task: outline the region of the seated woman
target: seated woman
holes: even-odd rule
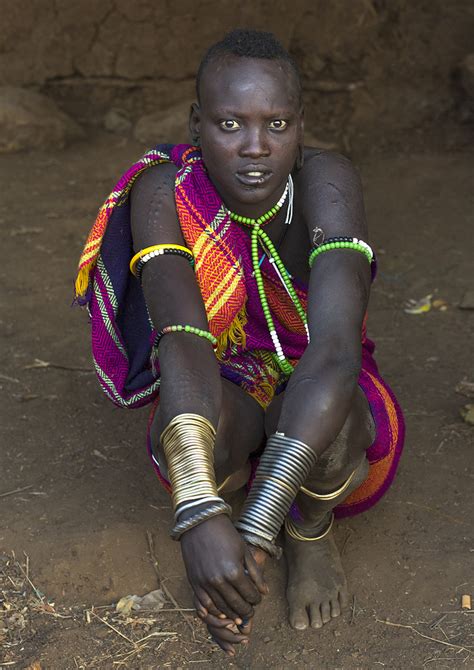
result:
[[[264,560],[281,552],[275,541],[281,529],[288,568],[289,623],[296,629],[318,628],[340,614],[348,599],[346,581],[332,533],[333,518],[362,512],[378,501],[393,479],[403,442],[403,419],[395,398],[379,375],[372,356],[374,345],[365,335],[365,315],[376,262],[367,235],[360,179],[350,162],[342,156],[303,146],[303,112],[300,81],[295,63],[270,33],[238,30],[210,48],[200,66],[197,79],[197,100],[190,112],[191,145],[162,145],[149,152],[122,177],[100,212],[81,259],[77,287],[78,301],[88,302],[92,318],[93,353],[100,384],[118,406],[135,407],[153,401],[148,440],[151,455],[161,481],[172,491],[175,521],[172,536],[180,541],[188,579],[194,592],[197,611],[220,646],[232,656],[236,644],[248,642],[254,608],[268,591],[263,575]],[[250,486],[243,508],[234,523],[220,493]]]

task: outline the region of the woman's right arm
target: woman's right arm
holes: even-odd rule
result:
[[[188,578],[197,597],[207,610],[217,616],[221,611],[232,619],[249,616],[252,612],[252,605],[261,600],[258,591],[243,570],[252,559],[248,557],[248,550],[228,517],[220,514],[185,533],[181,539],[181,547]],[[222,388],[218,365],[211,343],[206,339],[189,333],[177,332],[165,335],[159,343],[160,384],[160,414],[163,430],[176,415],[191,413],[205,417],[217,428],[221,405]],[[142,274],[142,286],[151,321],[157,331],[168,325],[191,325],[207,331],[209,327],[201,294],[192,268],[185,258],[173,255],[163,255],[153,258],[145,264]],[[134,252],[156,244],[179,244],[187,247],[181,231],[176,211],[174,195],[175,167],[166,163],[148,169],[137,181],[131,192],[131,215]]]
[[[211,345],[206,339],[187,333],[172,333],[162,338],[159,347],[161,381],[160,390],[160,411],[163,428],[178,414],[190,412],[205,416],[216,428],[220,411],[221,399],[221,386],[218,365]],[[151,321],[157,331],[168,325],[188,324],[207,331],[208,323],[201,295],[192,268],[185,258],[173,255],[163,255],[152,259],[145,264],[142,274],[142,286]],[[175,205],[174,194],[175,166],[163,164],[148,169],[138,180],[131,192],[131,217],[133,241],[135,253],[144,248],[158,244],[176,244],[187,246],[180,228]]]

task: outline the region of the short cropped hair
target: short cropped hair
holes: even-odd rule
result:
[[[203,74],[207,66],[212,62],[230,56],[274,60],[279,60],[287,63],[294,75],[299,97],[301,98],[301,83],[299,70],[296,63],[284,47],[272,33],[263,31],[246,29],[235,29],[225,35],[222,40],[212,45],[204,55],[197,72],[196,81],[196,91],[198,102],[200,98],[200,85]]]

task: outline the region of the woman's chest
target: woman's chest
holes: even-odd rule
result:
[[[289,224],[282,222],[274,221],[263,230],[271,241],[276,252],[278,254],[290,275],[303,284],[308,284],[310,271],[308,260],[311,249],[311,242],[307,227],[300,212],[295,211],[291,221]],[[264,239],[261,244],[262,250],[265,249]],[[268,253],[268,248],[266,251],[267,255],[272,255]]]

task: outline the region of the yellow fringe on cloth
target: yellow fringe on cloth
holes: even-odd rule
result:
[[[245,347],[246,343],[246,335],[244,331],[244,328],[248,321],[245,304],[236,315],[233,320],[228,329],[224,330],[217,338],[217,342],[216,355],[219,360],[222,360],[222,355],[232,344],[238,346]]]
[[[83,266],[78,272],[75,282],[75,293],[76,297],[84,297],[88,289],[91,266]]]

